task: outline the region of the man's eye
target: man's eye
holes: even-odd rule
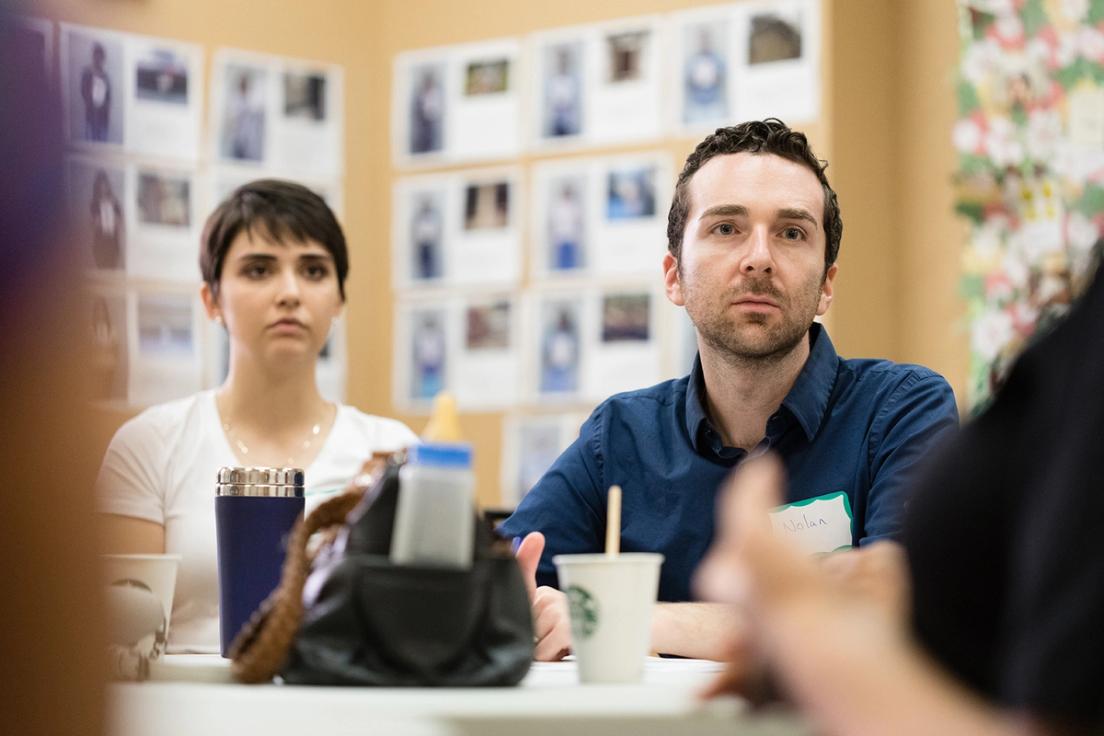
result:
[[[722,236],[730,236],[736,233],[736,229],[734,225],[730,223],[720,223],[713,228],[714,232]]]
[[[805,234],[804,231],[796,227],[787,227],[782,232],[783,238],[789,240],[800,240],[805,238]]]

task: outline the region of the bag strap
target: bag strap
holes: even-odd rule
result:
[[[308,548],[313,534],[344,524],[349,514],[384,473],[390,454],[374,453],[343,493],[320,504],[304,519],[298,520],[291,534],[279,585],[261,604],[235,638],[230,648],[231,670],[234,678],[243,683],[269,683],[283,667],[303,617],[303,589],[315,557],[333,538],[328,539],[312,553]]]

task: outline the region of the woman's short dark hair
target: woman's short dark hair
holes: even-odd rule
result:
[[[280,243],[315,241],[325,248],[333,258],[341,299],[345,299],[344,285],[349,269],[347,246],[343,231],[332,211],[321,197],[306,187],[291,181],[272,179],[261,179],[240,186],[221,203],[208,218],[202,234],[199,262],[202,277],[216,297],[225,257],[232,243],[242,231],[250,233],[257,227],[264,236]]]
[[[825,173],[827,163],[816,158],[804,133],[792,130],[776,117],[759,121],[748,121],[735,126],[720,128],[703,140],[689,156],[678,178],[669,212],[667,232],[669,252],[679,261],[682,242],[690,207],[689,183],[693,176],[707,161],[716,156],[745,152],[776,155],[807,167],[816,175],[823,188],[824,196],[823,226],[826,234],[825,271],[836,261],[842,237],[842,221],[837,196],[830,186]]]

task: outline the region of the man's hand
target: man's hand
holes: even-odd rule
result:
[[[533,657],[539,661],[557,661],[571,652],[571,640],[569,614],[566,595],[555,588],[536,585],[536,572],[545,544],[544,536],[539,532],[531,532],[523,539],[515,554],[529,593],[536,643]]]

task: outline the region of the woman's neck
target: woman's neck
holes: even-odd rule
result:
[[[318,392],[313,361],[302,365],[287,365],[274,369],[266,369],[255,362],[244,359],[232,359],[228,377],[218,391],[219,406],[224,424],[229,422],[238,430],[262,432],[275,439],[284,434],[299,435],[303,426],[316,423],[328,413],[327,403]]]

